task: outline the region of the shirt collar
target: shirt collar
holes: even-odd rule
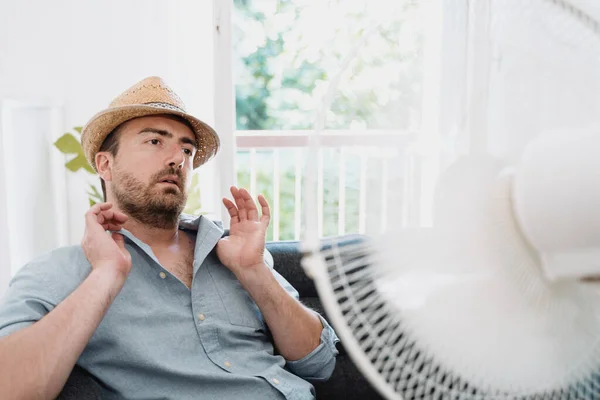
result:
[[[194,274],[207,256],[212,250],[222,236],[224,232],[223,226],[221,221],[214,221],[202,216],[197,216],[186,214],[182,214],[179,219],[179,229],[184,229],[196,232],[196,239],[194,255]],[[133,235],[131,232],[124,228],[117,232],[123,235],[142,249],[158,263],[160,263],[148,245]]]

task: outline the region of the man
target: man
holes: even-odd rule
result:
[[[231,187],[232,200],[222,199],[232,221],[229,236],[224,237],[221,225],[204,218],[181,215],[193,171],[218,152],[219,138],[209,126],[185,112],[184,104],[160,78],[150,77],[133,86],[90,120],[82,134],[82,144],[87,158],[101,177],[107,202],[93,206],[85,215],[85,233],[80,246],[59,249],[44,255],[22,268],[13,280],[0,309],[0,399],[56,398],[76,363],[97,378],[104,390],[103,398],[160,399],[209,399],[226,398],[263,399],[313,399],[315,389],[304,379],[327,380],[335,366],[335,333],[319,315],[301,305],[294,297],[298,294],[272,267],[272,260],[263,248],[271,211],[264,197],[258,196],[261,213],[246,190]]]

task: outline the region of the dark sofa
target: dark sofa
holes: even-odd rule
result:
[[[314,384],[317,394],[317,399],[342,399],[346,400],[361,399],[382,399],[359,372],[346,352],[341,342],[338,347],[340,353],[338,357],[335,370],[331,378],[326,382]],[[293,241],[267,242],[267,249],[273,254],[275,269],[291,283],[298,291],[302,302],[309,307],[319,312],[327,319],[327,315],[322,307],[312,280],[305,275],[300,263],[302,257],[298,247],[298,242]],[[87,372],[76,366],[73,371],[58,399],[63,400],[83,400],[100,399],[100,389],[98,384]]]

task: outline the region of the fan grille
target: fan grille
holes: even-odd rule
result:
[[[327,271],[337,302],[336,310],[327,310],[340,313],[362,351],[370,361],[371,366],[403,400],[458,399],[472,400],[485,399],[503,400],[514,399],[522,400],[595,399],[600,398],[600,374],[592,374],[578,382],[567,387],[540,393],[509,393],[476,386],[460,375],[445,368],[434,360],[425,350],[421,349],[409,326],[403,320],[403,315],[389,303],[388,299],[380,293],[375,281],[382,276],[372,260],[375,250],[366,238],[358,236],[352,240],[342,243],[328,243],[320,253],[327,265]]]

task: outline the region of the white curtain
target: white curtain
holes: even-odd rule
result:
[[[2,229],[0,233],[0,296],[3,294],[11,277],[26,263],[43,253],[57,247],[66,245],[68,241],[68,226],[65,158],[52,144],[64,132],[62,108],[51,104],[38,104],[5,100],[0,103],[0,225]]]

